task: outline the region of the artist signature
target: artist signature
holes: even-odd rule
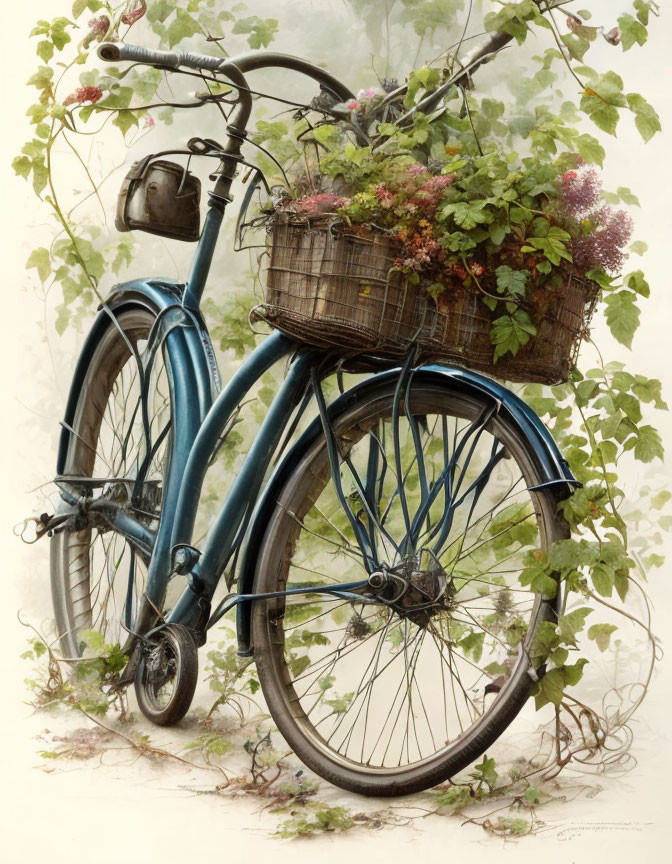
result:
[[[593,833],[622,831],[623,832],[641,832],[655,824],[651,822],[629,821],[591,821],[589,822],[581,822],[571,823],[559,829],[555,837],[561,841],[567,841],[586,834]]]

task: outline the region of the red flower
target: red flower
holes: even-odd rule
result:
[[[67,96],[63,103],[65,105],[76,103],[80,104],[85,102],[89,102],[93,104],[99,101],[103,96],[103,92],[99,87],[91,86],[85,86],[87,87],[80,88]]]
[[[143,17],[147,10],[146,0],[139,0],[138,5],[131,11],[122,14],[121,18],[121,22],[127,25],[131,26],[142,17]]]
[[[470,267],[471,273],[477,277],[481,276],[484,272],[484,268],[480,263],[474,262],[476,263],[472,263]]]
[[[563,178],[562,177],[563,182],[568,182],[577,178],[577,172],[572,170],[570,170],[564,173]]]

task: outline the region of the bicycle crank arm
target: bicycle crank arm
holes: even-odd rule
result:
[[[292,588],[282,591],[251,594],[230,594],[224,597],[208,621],[206,629],[210,629],[215,624],[231,609],[240,604],[257,600],[320,593],[332,594],[333,596],[366,604],[378,604],[382,601],[372,598],[364,597],[357,592],[367,587],[371,587],[369,580],[365,579],[360,581],[331,586],[310,586],[303,588]]]

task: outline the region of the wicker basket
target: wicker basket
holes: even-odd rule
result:
[[[384,232],[353,230],[332,219],[298,217],[279,213],[270,230],[270,255],[265,302],[254,311],[271,325],[303,343],[341,351],[344,357],[363,353],[391,359],[401,358],[414,342],[419,346],[422,359],[450,361],[510,381],[558,383],[567,379],[596,301],[597,286],[568,274],[562,289],[543,288],[543,313],[534,321],[538,334],[514,356],[507,355],[494,364],[490,330],[494,316],[475,291],[463,289],[459,283],[440,295],[438,304],[407,280],[394,266],[396,246]]]

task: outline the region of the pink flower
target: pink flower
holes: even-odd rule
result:
[[[110,26],[110,19],[104,15],[97,18],[91,19],[88,23],[91,33],[101,39],[107,32]]]
[[[608,32],[603,34],[604,38],[609,44],[616,45],[620,44],[621,40],[621,33],[619,27],[614,27]]]
[[[412,176],[416,176],[420,174],[426,173],[427,171],[426,167],[420,163],[409,166],[408,173]]]
[[[368,88],[365,92],[366,97],[369,98],[373,98],[376,94],[376,90],[373,88]]]
[[[388,201],[391,203],[391,199],[393,198],[393,194],[384,184],[380,183],[374,187],[374,193],[379,202]]]
[[[312,215],[316,215],[333,211],[345,206],[349,203],[348,199],[333,193],[326,192],[302,198],[291,202],[288,208],[295,212]]]
[[[360,107],[358,102],[354,99],[347,103],[347,107],[351,110],[356,110]]]
[[[454,181],[454,174],[445,174],[447,175],[434,176],[424,184],[421,188],[429,192],[438,192],[442,191],[446,188]]]

